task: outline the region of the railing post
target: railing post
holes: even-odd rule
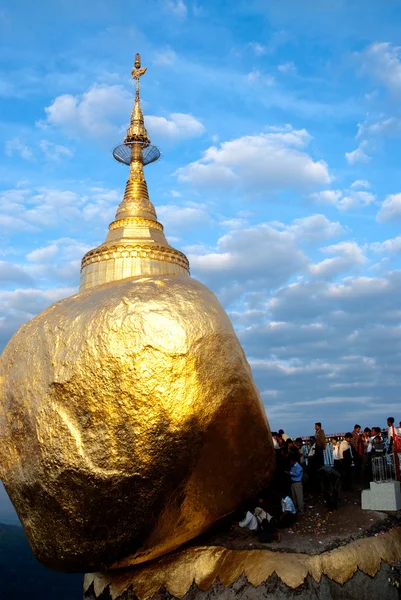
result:
[[[398,452],[395,452],[394,450],[394,460],[396,477],[397,481],[400,481],[400,467],[399,456]]]

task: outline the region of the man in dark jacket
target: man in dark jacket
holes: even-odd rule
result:
[[[324,451],[326,448],[326,438],[324,430],[323,430],[320,422],[315,423],[316,439],[315,461],[316,469],[317,470],[323,466],[324,466]]]

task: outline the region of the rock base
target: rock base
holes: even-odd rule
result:
[[[388,580],[390,567],[384,563],[379,572],[373,578],[359,571],[349,581],[342,585],[330,580],[327,576],[323,576],[318,584],[310,575],[302,585],[294,590],[282,582],[278,576],[274,575],[257,587],[248,582],[246,576],[242,575],[232,585],[225,587],[220,581],[216,581],[209,590],[200,590],[194,583],[187,593],[183,596],[183,600],[239,600],[260,600],[264,599],[271,600],[285,600],[293,598],[298,600],[357,600],[379,598],[383,600],[398,600],[399,596],[397,589],[389,584]],[[109,589],[104,590],[100,596],[95,596],[93,584],[84,595],[85,600],[112,600]],[[177,598],[163,588],[153,596],[151,600],[171,600]],[[141,600],[130,588],[114,600]]]
[[[373,598],[384,600],[397,600],[399,591],[389,583],[391,565],[401,560],[401,527],[394,527],[387,532],[359,539],[319,554],[313,554],[254,549],[236,550],[215,546],[188,547],[154,561],[126,569],[85,575],[84,600],[169,600],[173,598],[188,600],[207,600],[218,597],[224,600],[233,600],[237,597],[252,600],[263,598],[278,600],[289,598],[300,600],[362,600]]]

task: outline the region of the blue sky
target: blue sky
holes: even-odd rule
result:
[[[151,141],[162,149],[162,160],[146,169],[149,191],[170,242],[189,256],[192,274],[214,290],[230,315],[251,364],[273,429],[282,427],[292,435],[312,433],[315,420],[321,420],[326,431],[345,431],[357,421],[364,426],[383,425],[389,413],[401,420],[400,402],[401,188],[400,170],[401,114],[401,7],[399,2],[302,0],[236,1],[149,0],[145,3],[62,0],[32,4],[18,0],[4,3],[1,13],[0,144],[0,342],[3,347],[19,326],[52,303],[77,291],[81,255],[103,241],[124,189],[128,169],[112,160],[111,149],[123,140],[133,101],[131,73],[135,51],[149,69],[142,81],[142,104]]]

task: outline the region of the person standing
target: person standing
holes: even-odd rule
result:
[[[289,472],[291,480],[291,493],[294,504],[299,513],[304,513],[303,483],[302,485],[303,474],[303,470],[301,466],[294,457],[290,457],[290,470]]]
[[[299,455],[299,461],[302,467],[304,468],[305,462],[305,449],[303,445],[303,441],[301,437],[297,437],[295,441],[295,447],[297,448]]]
[[[396,438],[399,434],[397,429],[395,428],[394,424],[395,420],[394,417],[388,417],[387,421],[388,429],[388,452],[389,454],[393,452],[394,450],[394,443]]]
[[[352,456],[354,461],[355,469],[355,474],[356,478],[359,478],[361,467],[362,462],[363,446],[363,441],[361,437],[361,427],[359,424],[355,424],[352,432],[351,449]]]
[[[340,448],[340,444],[337,437],[332,437],[331,440],[333,447],[333,456],[334,464],[333,462],[334,469],[336,469],[340,474],[341,472],[341,463]]]
[[[296,510],[294,504],[292,500],[289,496],[287,496],[281,500],[281,505],[282,513],[279,520],[279,527],[282,528],[292,527],[295,521],[296,517]]]
[[[367,427],[366,427],[362,436],[363,442],[362,470],[362,474],[361,476],[363,484],[366,485],[371,479],[371,461],[372,443],[371,430]]]
[[[287,441],[289,437],[287,434],[286,435],[283,429],[281,429],[278,431],[278,435],[282,438],[285,443],[286,439]]]
[[[341,442],[340,447],[341,470],[342,480],[342,486],[344,490],[351,490],[352,478],[352,468],[353,458],[352,447],[351,443],[354,435],[350,432],[345,433],[345,439]]]
[[[316,471],[324,465],[324,451],[326,448],[326,438],[324,430],[323,430],[320,422],[315,423],[316,438],[315,459]]]
[[[273,442],[274,450],[280,450],[280,445],[278,440],[278,436],[279,437],[277,432],[272,432],[272,438]]]
[[[394,417],[388,417],[387,421],[388,427],[388,435],[389,447],[388,452],[389,454],[393,453],[394,457],[394,464],[396,473],[396,477],[399,482],[400,478],[400,462],[399,458],[400,448],[400,441],[399,431],[395,429],[394,422],[395,421]]]

